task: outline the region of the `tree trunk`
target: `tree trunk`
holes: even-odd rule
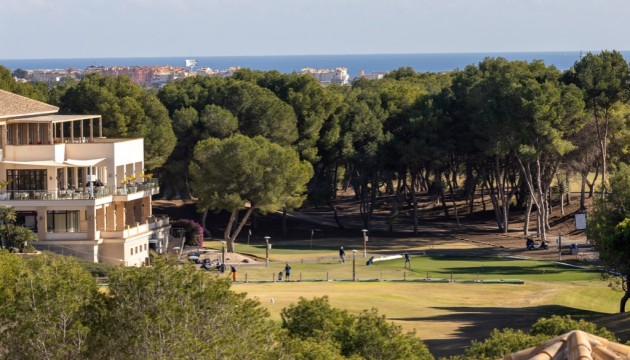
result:
[[[210,231],[208,230],[206,226],[206,222],[208,211],[209,210],[204,210],[202,213],[201,220],[202,228],[205,235],[212,239],[212,235]]]
[[[452,204],[454,209],[454,213],[456,220],[458,229],[461,226],[458,214],[458,209],[457,205],[453,188],[454,185],[450,182],[452,181],[447,181]]]
[[[417,236],[418,234],[418,217],[417,196],[416,192],[417,182],[417,174],[416,172],[412,172],[411,191],[413,208],[412,212],[413,216],[413,227],[414,235]]]
[[[531,195],[527,198],[526,212],[525,210],[524,232],[524,235],[529,235],[529,227],[531,216],[531,211],[533,206],[532,202]]]
[[[252,206],[247,209],[245,214],[238,224],[235,231],[232,232],[227,240],[227,251],[233,253],[234,251],[234,244],[237,237],[249,218],[255,208]],[[226,228],[226,232],[234,223],[234,219],[236,219],[238,215],[238,209],[234,209],[230,218],[230,222]]]
[[[337,191],[338,177],[338,173],[339,165],[337,164],[335,164],[333,179],[333,183],[331,184],[333,188],[332,198],[335,199],[337,198]]]
[[[585,210],[585,193],[586,181],[586,177],[582,176],[581,188],[580,195],[580,210]]]
[[[559,187],[560,193],[560,206],[561,216],[563,216],[565,215],[564,204],[564,192]]]
[[[340,219],[338,215],[338,210],[336,206],[329,200],[328,203],[334,214],[335,221],[339,229],[344,229],[344,226],[341,224]]]
[[[567,199],[567,205],[570,206],[571,204],[571,190],[570,173],[566,171],[565,176],[566,189]]]
[[[287,212],[286,208],[283,208],[282,215],[282,225],[283,237],[287,238]]]
[[[626,304],[628,300],[629,298],[630,300],[630,289],[626,290],[626,291],[621,299],[620,304],[620,313],[624,313],[625,311]]]

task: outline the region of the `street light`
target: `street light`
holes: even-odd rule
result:
[[[355,281],[356,281],[356,252],[358,251],[353,249],[352,251],[353,255],[353,265],[352,280]]]
[[[367,256],[367,252],[368,230],[366,229],[362,229],[363,237],[363,255],[365,259]]]
[[[269,264],[269,249],[271,248],[271,244],[269,243],[270,237],[271,236],[266,236],[264,237],[266,244],[266,265],[268,268]]]

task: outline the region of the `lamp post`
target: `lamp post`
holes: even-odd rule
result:
[[[264,237],[266,244],[266,265],[268,268],[269,264],[269,250],[271,246],[270,242],[269,244],[270,236],[266,236]]]
[[[367,256],[367,252],[368,230],[366,229],[362,229],[363,237],[363,255],[365,259]]]
[[[353,249],[352,251],[353,255],[353,263],[352,280],[355,281],[356,281],[356,252],[358,251]]]

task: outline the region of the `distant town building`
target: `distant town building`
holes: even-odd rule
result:
[[[330,83],[346,85],[349,84],[350,77],[348,73],[347,68],[339,67],[334,70],[330,69],[323,69],[303,68],[300,72],[300,74],[307,74],[316,78],[320,83],[325,84],[330,84]]]
[[[19,81],[39,82],[43,82],[52,85],[62,82],[70,78],[78,80],[82,78],[82,72],[79,70],[71,68],[67,69],[50,69],[28,70],[21,71]]]
[[[237,71],[241,68],[239,67],[231,67],[227,69],[223,70],[220,70],[212,69],[208,67],[202,67],[194,72],[194,75],[201,76],[216,76],[225,78],[231,76]]]
[[[73,69],[60,69],[20,70],[19,75],[14,74],[19,81],[42,82],[52,85],[62,82],[69,78],[80,80],[86,75],[98,73],[104,76],[127,76],[134,82],[144,87],[159,88],[172,81],[191,76],[216,76],[225,78],[233,75],[241,67],[232,67],[222,70],[213,69],[208,67],[202,67],[197,69],[174,66],[90,66],[83,70]],[[347,68],[339,67],[335,69],[321,69],[305,68],[300,71],[301,74],[307,74],[313,77],[323,84],[340,84],[345,85],[349,84],[350,78]],[[383,73],[364,74],[365,77],[382,78]],[[186,65],[192,65],[191,60],[187,60]]]
[[[368,74],[366,74],[364,70],[360,70],[359,73],[359,77],[362,78],[369,80],[374,80],[383,79],[387,72],[372,72]]]

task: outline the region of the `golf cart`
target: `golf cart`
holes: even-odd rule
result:
[[[543,240],[539,245],[535,240],[530,237],[526,237],[526,246],[528,250],[540,250],[544,249],[544,250],[548,249],[548,245],[546,241]]]

